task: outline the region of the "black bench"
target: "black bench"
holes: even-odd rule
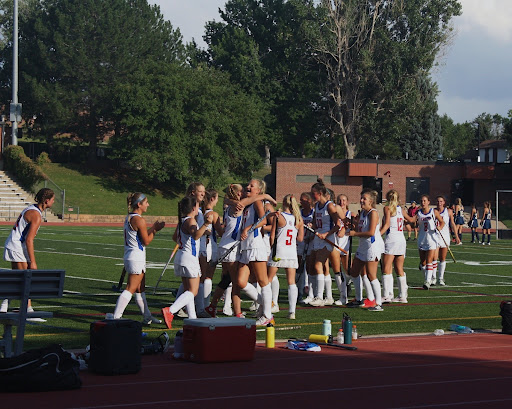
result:
[[[20,300],[20,306],[19,311],[15,312],[0,313],[0,323],[4,328],[4,332],[3,337],[0,341],[0,351],[3,351],[5,357],[10,357],[14,355],[20,355],[23,351],[23,344],[26,320],[28,318],[51,318],[54,313],[42,311],[27,312],[28,299],[58,298],[62,297],[63,291],[65,270],[8,270],[0,269],[0,301],[6,298],[10,300]],[[17,326],[16,338],[13,352],[12,330],[12,326]]]

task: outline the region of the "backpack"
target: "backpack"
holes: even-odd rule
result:
[[[502,301],[500,305],[500,314],[502,317],[502,333],[512,335],[512,301]]]
[[[0,359],[0,392],[24,392],[57,390],[76,389],[81,387],[81,380],[79,377],[79,362],[71,357],[70,353],[66,351],[58,344],[54,344],[44,348],[30,350],[14,357]]]

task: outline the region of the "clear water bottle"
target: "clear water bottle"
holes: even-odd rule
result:
[[[434,335],[437,336],[445,335],[444,334],[444,330],[442,329],[437,329],[434,331]]]
[[[352,338],[353,340],[357,340],[358,339],[358,335],[356,325],[353,325],[352,328]]]
[[[472,328],[465,326],[456,324],[451,324],[450,329],[450,330],[459,333],[464,333],[466,334],[475,332],[471,329]]]
[[[323,320],[322,335],[326,335],[328,336],[332,334],[332,328],[331,321],[329,320],[325,319]]]
[[[344,335],[343,330],[344,329],[340,328],[337,335],[337,343],[339,344],[343,344],[344,342]]]

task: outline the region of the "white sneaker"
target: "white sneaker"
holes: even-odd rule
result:
[[[152,316],[146,317],[142,320],[143,325],[160,324],[162,323],[162,321],[156,318],[151,315]]]
[[[443,279],[439,279],[438,281],[438,285],[442,286],[446,286],[446,285]]]
[[[269,324],[274,324],[274,320],[273,316],[270,318],[265,317],[267,316],[262,315],[256,322],[256,326],[266,326]]]
[[[430,283],[431,286],[435,286],[436,284],[436,279],[434,278],[433,277]]]
[[[324,301],[324,305],[326,306],[330,306],[334,304],[334,299],[332,298],[326,298]]]
[[[408,303],[408,302],[407,298],[403,297],[396,297],[392,299],[392,302],[395,303],[404,303],[404,304]]]
[[[274,303],[273,301],[272,303],[271,311],[274,315],[274,313],[278,313],[280,311],[279,309],[279,305]]]
[[[312,302],[314,298],[310,296],[307,297],[300,301],[302,304],[306,304],[306,305],[310,304],[311,300]]]
[[[256,302],[253,301],[250,306],[249,309],[249,311],[256,311],[258,310],[258,306]]]
[[[204,310],[197,312],[197,317],[200,318],[212,318],[212,317],[209,313]]]
[[[295,320],[296,318],[296,317],[295,313],[290,312],[288,315],[288,319]]]
[[[347,301],[346,303],[346,300],[340,299],[338,300],[336,300],[334,304],[337,306],[342,306],[346,305]]]
[[[393,297],[389,296],[387,296],[382,298],[382,302],[383,304],[388,303],[394,302],[393,301]]]
[[[379,312],[384,311],[382,307],[383,306],[377,305],[373,307],[370,307],[366,310],[374,312]]]
[[[186,311],[183,308],[181,309],[177,312],[176,316],[182,318],[188,318],[188,315]]]
[[[322,306],[324,306],[324,299],[317,297],[315,297],[311,302],[310,300],[309,305],[317,307]]]
[[[224,315],[229,316],[233,316],[233,311],[231,306],[224,306],[222,311]]]
[[[423,289],[428,290],[430,289],[430,283],[429,281],[425,281],[423,285]]]

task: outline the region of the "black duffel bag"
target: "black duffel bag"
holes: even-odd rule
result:
[[[502,301],[500,305],[500,314],[502,317],[502,333],[512,335],[512,301]]]
[[[25,392],[59,390],[76,389],[81,387],[81,380],[79,376],[79,362],[72,358],[70,353],[64,350],[57,343],[44,348],[30,350],[14,357],[0,359],[0,392]]]

